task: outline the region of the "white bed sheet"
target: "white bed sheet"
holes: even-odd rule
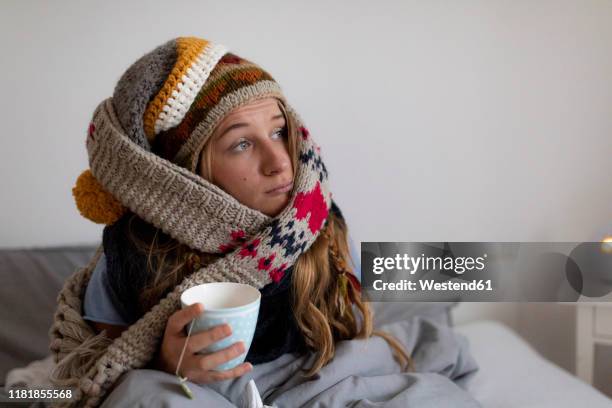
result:
[[[486,408],[513,408],[517,407],[534,408],[549,407],[562,408],[566,407],[605,408],[612,408],[612,400],[594,388],[545,359],[523,339],[510,328],[498,322],[486,320],[456,326],[456,330],[469,339],[472,353],[480,368],[468,384],[468,391]]]

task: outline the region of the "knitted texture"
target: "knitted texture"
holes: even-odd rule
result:
[[[278,283],[288,268],[314,243],[325,224],[332,202],[327,170],[320,156],[320,150],[300,118],[287,102],[276,83],[262,70],[236,56],[223,54],[222,49],[207,42],[190,38],[170,41],[143,57],[129,68],[117,85],[114,96],[103,101],[95,109],[86,142],[91,172],[101,187],[124,206],[183,244],[206,253],[227,253],[223,257],[189,275],[155,306],[111,343],[101,335],[96,335],[82,317],[82,302],[86,286],[96,262],[92,262],[69,278],[58,297],[58,305],[50,331],[51,349],[57,364],[52,377],[57,384],[76,387],[77,398],[70,403],[80,406],[97,406],[120,376],[128,370],[145,366],[152,358],[160,343],[167,320],[180,306],[180,295],[186,289],[204,283],[226,281],[248,284],[260,289],[270,283]],[[299,160],[295,170],[294,187],[287,206],[273,218],[244,205],[220,188],[194,173],[197,153],[223,117],[237,107],[263,97],[277,97],[297,128]],[[180,95],[182,84],[191,87],[189,92]],[[197,86],[201,87],[189,105]],[[154,146],[173,146],[157,150]],[[169,143],[162,142],[168,136]]]
[[[120,78],[114,90],[112,101],[119,125],[134,144],[192,172],[196,171],[199,153],[221,120],[233,109],[258,99],[273,97],[286,103],[281,89],[270,74],[254,63],[227,51],[225,46],[195,37],[181,37],[162,44],[133,63]],[[115,201],[110,199],[107,185],[100,183],[100,193],[94,194],[89,190],[81,193],[79,184],[72,191],[82,215],[95,222],[111,225],[127,208],[117,210]],[[88,138],[94,138],[98,128],[93,122],[88,129]],[[83,201],[94,196],[98,202]],[[82,207],[96,211],[81,211]]]
[[[73,190],[79,212],[85,217],[97,223],[106,224],[112,224],[126,212],[126,208],[116,199],[102,187],[92,174],[90,170],[85,170],[78,178],[76,184]],[[100,203],[105,203],[105,205],[100,205]]]
[[[220,120],[234,108],[257,99],[271,96],[284,100],[281,88],[270,74],[254,63],[227,51],[225,46],[195,37],[182,37],[170,41],[144,56],[131,66],[117,83],[113,97],[120,123],[135,143],[191,171],[195,170],[197,154]]]

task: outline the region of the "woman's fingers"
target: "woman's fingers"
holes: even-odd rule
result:
[[[229,370],[219,371],[212,370],[220,365],[237,357],[245,352],[245,346],[242,341],[235,343],[228,347],[207,355],[200,355],[195,353],[232,334],[231,327],[227,324],[223,324],[196,334],[192,333],[188,341],[186,354],[180,371],[185,372],[190,380],[201,383],[206,383],[225,380],[240,376],[252,370],[252,365],[247,362]],[[202,304],[196,303],[173,313],[168,320],[162,348],[165,363],[174,362],[178,360],[179,344],[184,344],[185,338],[184,327],[203,312],[204,308]],[[176,366],[176,363],[170,364],[173,370]]]
[[[244,343],[241,341],[230,346],[213,353],[206,355],[201,357],[198,363],[199,368],[206,371],[211,370],[224,363],[237,357],[245,352],[245,348]]]
[[[171,334],[175,335],[182,334],[183,328],[195,318],[199,316],[203,311],[203,305],[200,303],[196,303],[184,308],[179,310],[172,314],[169,318],[167,322],[166,330]]]
[[[229,370],[219,371],[198,371],[193,373],[189,378],[192,381],[198,383],[208,383],[226,380],[244,375],[245,374],[252,370],[252,365],[247,362],[241,364],[236,367]]]
[[[209,329],[199,333],[191,335],[189,340],[188,347],[189,352],[196,353],[201,350],[218,341],[232,334],[231,327],[227,324],[223,324]]]

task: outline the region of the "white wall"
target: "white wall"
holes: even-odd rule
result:
[[[335,195],[349,221],[354,241],[590,241],[612,226],[610,159],[612,152],[612,2],[594,0],[490,1],[401,1],[371,2],[346,0],[330,2],[266,2],[68,1],[4,1],[0,6],[0,66],[2,138],[2,188],[0,247],[93,243],[100,239],[101,228],[79,216],[70,192],[76,178],[87,166],[84,138],[91,113],[101,99],[110,96],[118,77],[136,58],[170,38],[181,35],[197,35],[223,43],[239,54],[260,64],[277,79],[323,149]],[[520,330],[524,310],[512,304],[470,304],[456,310],[460,322],[485,317],[497,318]],[[548,321],[558,331],[571,330],[561,321]]]

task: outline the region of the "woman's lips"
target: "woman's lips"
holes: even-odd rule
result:
[[[276,195],[285,193],[291,190],[293,186],[293,183],[289,183],[289,184],[283,187],[278,188],[274,190],[268,192],[268,194]]]

